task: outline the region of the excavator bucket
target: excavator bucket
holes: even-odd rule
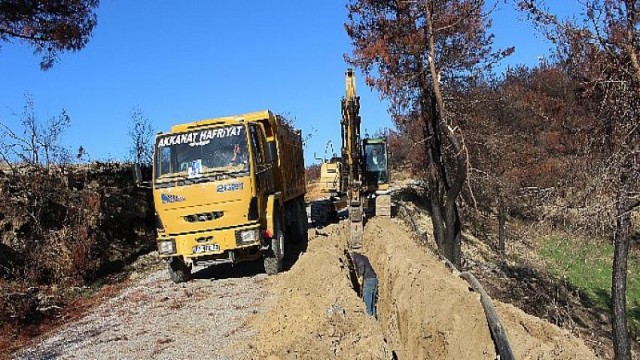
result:
[[[391,217],[391,194],[377,194],[375,200],[375,206],[376,206],[375,210],[376,216],[385,217]]]
[[[363,204],[360,190],[361,184],[358,182],[354,182],[353,186],[349,192],[348,207],[350,224],[350,228],[349,249],[357,249],[363,246],[362,245],[364,224],[364,217]]]

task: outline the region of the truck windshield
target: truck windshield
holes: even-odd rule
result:
[[[246,134],[243,125],[228,126],[196,130],[191,132],[159,136],[156,140],[155,176],[156,180],[180,178],[206,178],[212,175],[223,173],[245,173],[249,171]]]

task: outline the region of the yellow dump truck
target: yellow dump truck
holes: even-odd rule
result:
[[[167,260],[170,277],[176,283],[189,280],[193,266],[209,265],[263,259],[266,272],[271,275],[281,271],[285,248],[288,242],[307,241],[307,218],[304,200],[305,189],[303,152],[301,134],[285,123],[281,117],[266,110],[246,114],[204,120],[173,126],[169,133],[159,133],[156,138],[152,182],[158,233],[157,243],[159,256]]]

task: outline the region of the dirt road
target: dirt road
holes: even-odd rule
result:
[[[101,305],[77,323],[68,326],[33,348],[17,354],[19,358],[151,358],[284,359],[495,359],[496,353],[477,294],[470,291],[464,281],[451,275],[435,256],[412,240],[406,227],[398,219],[373,219],[366,226],[364,251],[370,258],[380,278],[379,321],[367,316],[362,302],[353,289],[345,262],[344,250],[346,243],[347,227],[345,222],[310,231],[308,248],[287,272],[271,277],[262,274],[258,263],[248,264],[234,268],[212,268],[196,274],[198,278],[184,285],[172,285],[163,271],[153,271],[136,282],[117,297]],[[494,302],[508,332],[517,359],[591,359],[595,357],[582,341],[569,333],[509,305]]]
[[[246,326],[245,319],[252,313],[261,311],[266,292],[263,283],[267,276],[260,271],[259,264],[248,263],[239,265],[232,269],[228,267],[208,268],[194,274],[195,279],[185,284],[175,285],[169,279],[164,268],[154,270],[138,280],[116,297],[103,303],[77,322],[66,326],[34,347],[15,354],[17,359],[153,359],[199,358],[204,359],[252,359],[252,348],[236,346],[237,342],[247,344],[246,339],[254,337],[257,333]]]

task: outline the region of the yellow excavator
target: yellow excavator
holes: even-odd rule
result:
[[[341,101],[341,157],[333,156],[331,160],[322,159],[320,189],[330,197],[314,201],[311,205],[311,218],[314,223],[321,224],[337,217],[338,209],[342,210],[346,206],[350,223],[350,249],[356,249],[361,247],[364,222],[371,207],[375,207],[375,215],[391,217],[391,199],[390,195],[387,140],[383,137],[362,139],[360,133],[361,118],[359,114],[360,106],[360,100],[356,93],[356,83],[353,69],[347,69],[345,76],[345,82],[346,92]]]
[[[345,76],[346,93],[341,102],[342,112],[341,126],[342,152],[342,164],[341,183],[347,194],[347,207],[350,224],[350,248],[355,249],[362,247],[362,239],[365,217],[365,207],[369,206],[370,200],[375,199],[375,215],[380,216],[391,216],[391,204],[389,180],[388,155],[388,146],[385,138],[369,138],[361,139],[360,131],[361,119],[359,112],[360,108],[360,100],[356,93],[355,72],[351,69],[347,69]]]
[[[331,197],[338,197],[344,195],[344,189],[342,186],[340,175],[342,171],[342,159],[333,152],[333,146],[331,141],[328,141],[325,147],[325,154],[324,158],[315,157],[315,159],[321,161],[320,174],[320,180],[319,184],[320,192]],[[326,157],[328,153],[332,154],[331,158]]]
[[[311,202],[310,207],[310,218],[313,223],[321,226],[338,218],[338,209],[343,208],[345,189],[341,181],[342,165],[342,159],[333,152],[333,146],[330,140],[325,147],[325,154],[324,158],[320,158],[314,155],[315,159],[321,162],[320,173],[319,190],[325,197],[321,199],[317,199]],[[330,148],[331,158],[326,157]]]

